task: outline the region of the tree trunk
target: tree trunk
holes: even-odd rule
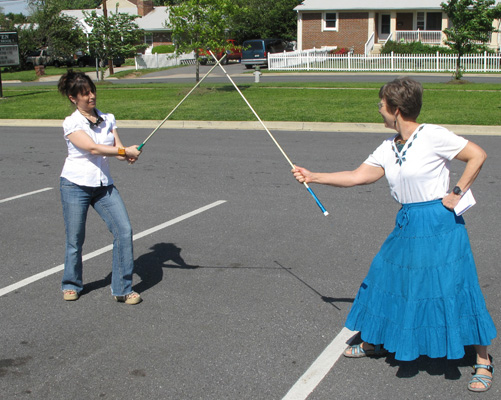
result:
[[[458,55],[456,62],[455,78],[456,80],[460,80],[462,76],[462,73],[460,68],[461,62],[460,63],[461,55],[459,52]]]
[[[109,75],[113,75],[114,73],[113,64],[113,60],[111,59],[109,60],[108,61]]]

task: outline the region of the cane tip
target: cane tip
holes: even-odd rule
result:
[[[329,214],[328,210],[327,212],[326,210],[323,214],[325,215],[323,216],[328,216]]]

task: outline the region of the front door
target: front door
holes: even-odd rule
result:
[[[391,15],[389,14],[380,14],[379,23],[379,30],[378,34],[379,40],[383,42],[387,40],[390,34],[391,30]]]

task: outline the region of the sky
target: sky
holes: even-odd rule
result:
[[[21,13],[25,15],[28,15],[29,11],[28,10],[28,4],[27,0],[0,0],[0,6],[3,10],[3,14],[7,14],[11,12],[17,14],[17,13]]]

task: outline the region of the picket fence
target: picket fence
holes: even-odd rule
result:
[[[278,71],[359,71],[382,72],[401,72],[405,71],[426,72],[454,72],[456,68],[457,55],[436,53],[437,54],[394,54],[362,55],[349,53],[344,55],[332,54],[328,51],[314,50],[288,52],[269,54],[268,59],[268,69]],[[501,72],[501,53],[494,54],[485,52],[478,54],[468,54],[461,57],[461,68],[464,73],[483,72]]]
[[[165,68],[185,64],[195,64],[194,53],[186,54],[182,54],[177,57],[175,53],[163,54],[156,53],[146,55],[138,54],[135,58],[135,64],[136,70],[140,69],[153,68]]]

